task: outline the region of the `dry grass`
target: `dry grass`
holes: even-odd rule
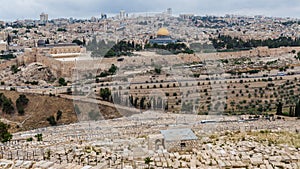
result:
[[[273,145],[286,145],[298,148],[300,148],[300,134],[298,133],[284,132],[286,131],[278,132],[272,132],[268,130],[260,130],[262,131],[242,132],[233,132],[235,133],[228,132],[224,134],[222,140],[228,140],[233,142],[244,141],[253,141],[268,145],[268,146]]]
[[[33,94],[25,94],[29,100],[29,104],[25,109],[25,116],[19,116],[16,110],[15,115],[8,115],[1,113],[1,118],[3,118],[13,122],[10,123],[12,132],[22,131],[27,130],[49,126],[47,118],[52,115],[56,116],[57,111],[59,110],[63,112],[62,117],[58,122],[58,125],[64,124],[68,124],[72,123],[77,122],[77,117],[74,111],[74,108],[72,100],[62,98],[45,96]],[[14,104],[17,99],[21,93],[16,92],[12,91],[1,91],[6,97],[11,98]],[[23,125],[17,123],[22,123],[27,118]]]
[[[90,119],[89,112],[92,111],[99,112],[100,116],[98,120],[118,118],[122,116],[115,107],[108,106],[99,104],[93,104],[85,102],[73,101],[73,100],[57,97],[52,97],[35,94],[25,94],[29,100],[29,104],[25,109],[25,115],[23,116],[18,115],[17,111],[12,115],[7,115],[0,112],[0,118],[5,120],[2,120],[11,125],[10,131],[13,132],[23,131],[50,126],[47,120],[48,117],[53,115],[55,118],[58,110],[63,112],[61,119],[57,123],[58,125],[69,124],[74,123],[79,121],[94,120],[98,119]],[[6,97],[11,98],[14,104],[17,99],[21,93],[13,91],[0,91],[0,93],[3,93]],[[78,115],[75,112],[75,104],[79,105],[78,106],[82,114]],[[24,120],[26,121],[21,125],[21,124]]]

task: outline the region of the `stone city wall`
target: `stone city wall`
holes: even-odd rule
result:
[[[287,47],[273,48],[271,49],[267,47],[259,47],[251,50],[234,52],[226,52],[210,53],[206,53],[200,54],[200,56],[204,56],[204,58],[209,59],[226,59],[244,57],[255,57],[259,56],[264,57],[275,56],[277,57],[286,54],[291,53],[294,49],[296,52],[296,53],[300,51],[300,47]]]
[[[80,75],[87,74],[91,73],[95,75],[95,74],[99,73],[99,70],[104,70],[109,68],[113,60],[107,59],[103,60],[103,59],[94,60],[76,61],[64,61],[64,62],[56,60],[49,56],[47,56],[47,51],[40,50],[36,48],[31,49],[25,49],[25,53],[17,58],[16,60],[7,61],[1,64],[0,68],[3,69],[15,64],[21,65],[23,64],[27,65],[34,62],[39,62],[50,68],[57,77],[63,77],[70,78],[77,72],[81,72]],[[300,47],[285,47],[273,49],[270,49],[266,47],[260,47],[255,49],[247,51],[231,52],[210,53],[206,54],[201,54],[200,57],[193,55],[182,55],[181,57],[187,62],[195,61],[199,61],[199,58],[204,59],[218,59],[223,58],[223,59],[243,57],[268,56],[278,56],[290,53],[295,49],[296,53],[300,51]],[[197,60],[193,60],[194,57]]]

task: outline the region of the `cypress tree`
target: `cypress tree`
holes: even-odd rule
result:
[[[294,107],[292,106],[290,106],[289,111],[289,115],[290,117],[294,117]]]
[[[296,103],[295,114],[294,112],[295,116],[296,117],[300,117],[300,100]]]
[[[276,116],[277,115],[282,115],[282,109],[283,105],[280,101],[277,106]]]

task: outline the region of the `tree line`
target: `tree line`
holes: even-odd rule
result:
[[[195,52],[189,48],[186,44],[182,43],[170,43],[166,45],[159,45],[155,43],[156,44],[151,44],[149,43],[145,45],[145,49],[160,49],[165,50],[173,54],[185,53],[189,54],[193,54]]]
[[[143,50],[142,45],[138,44],[133,41],[126,41],[122,40],[117,43],[111,42],[106,42],[103,40],[99,40],[101,41],[97,42],[96,38],[93,38],[91,42],[89,42],[87,46],[86,45],[88,51],[92,51],[92,57],[103,57],[107,58],[123,56],[132,56],[134,51],[139,51]],[[187,45],[183,43],[172,43],[165,45],[152,44],[148,43],[145,45],[145,49],[160,49],[168,51],[173,54],[185,53],[189,54],[193,54],[195,52],[194,51],[187,47]]]
[[[102,88],[104,89],[100,89],[100,97],[105,101],[111,102],[117,104],[123,105],[131,107],[134,107],[138,109],[152,109],[150,108],[157,109],[162,109],[167,110],[169,109],[168,104],[168,102],[164,100],[160,97],[154,98],[156,97],[148,98],[148,99],[145,97],[134,97],[131,95],[127,98],[122,99],[122,94],[119,92],[113,92],[113,94],[109,88]]]
[[[96,38],[93,38],[91,42],[89,42],[87,46],[86,45],[88,51],[92,51],[92,57],[102,57],[109,58],[119,56],[129,56],[133,55],[132,51],[138,51],[142,50],[142,46],[138,44],[135,44],[135,42],[125,41],[121,41],[117,43],[111,42],[112,41],[106,42],[103,40],[99,40],[101,41],[97,42]]]
[[[284,106],[282,102],[280,102],[277,104],[276,115],[284,115],[292,117],[296,117],[300,118],[300,99],[295,103],[297,104],[289,106],[289,112],[285,113],[284,111],[283,113],[283,106]]]
[[[274,39],[268,38],[270,39],[262,40],[257,40],[253,39],[247,40],[243,40],[239,38],[226,35],[220,35],[216,38],[212,38],[210,39],[212,42],[214,47],[218,50],[246,50],[262,46],[266,46],[270,48],[275,48],[291,46],[300,46],[300,38],[294,39],[290,37],[281,37]]]

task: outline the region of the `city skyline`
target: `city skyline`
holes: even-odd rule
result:
[[[250,16],[257,15],[280,17],[285,17],[300,18],[300,14],[296,13],[300,10],[300,2],[295,0],[289,1],[287,2],[283,0],[253,0],[255,1],[245,0],[241,1],[235,0],[227,0],[220,2],[204,0],[196,1],[198,0],[191,0],[187,2],[182,0],[163,1],[155,0],[150,1],[134,0],[129,3],[122,0],[116,0],[114,4],[107,0],[98,1],[94,0],[87,0],[85,1],[79,0],[75,2],[70,0],[60,0],[62,1],[54,0],[47,1],[29,0],[17,0],[8,2],[8,0],[0,0],[1,4],[5,4],[0,7],[0,20],[8,21],[28,19],[38,19],[41,12],[49,13],[49,19],[58,18],[67,18],[72,17],[81,19],[82,18],[89,18],[93,16],[99,16],[103,13],[113,15],[118,14],[120,10],[124,10],[128,13],[143,13],[160,12],[164,11],[168,8],[172,8],[174,14],[187,13],[191,13],[199,15],[223,15],[227,14],[246,15]]]

